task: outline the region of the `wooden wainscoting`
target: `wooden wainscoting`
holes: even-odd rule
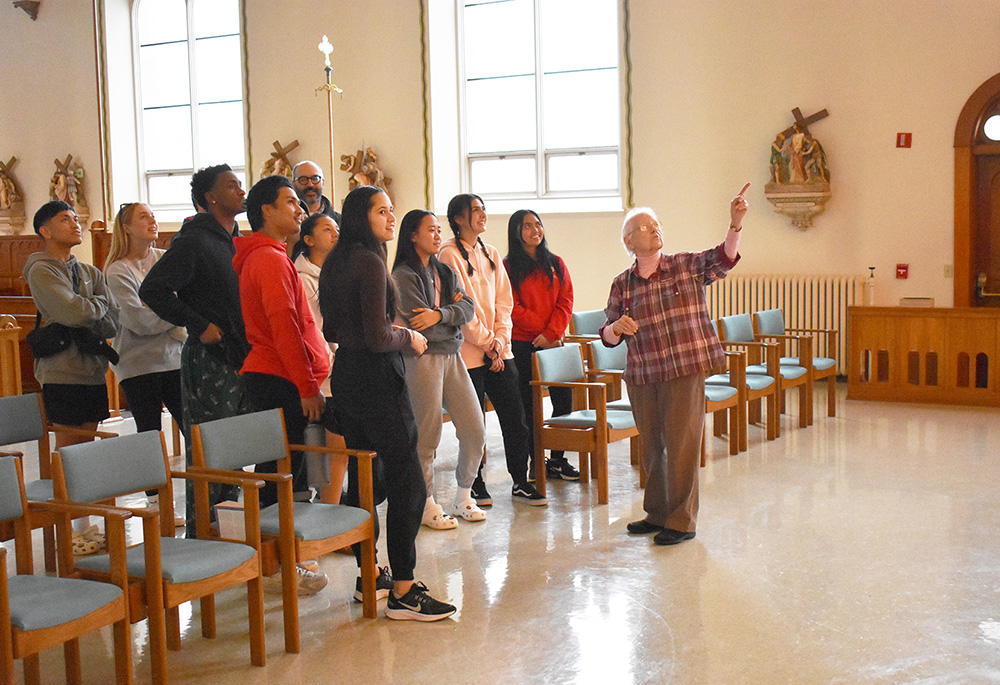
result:
[[[849,307],[848,324],[849,353],[848,366],[848,399],[956,404],[975,406],[1000,406],[1000,377],[997,366],[1000,361],[1000,310],[980,308],[921,308],[861,307]]]

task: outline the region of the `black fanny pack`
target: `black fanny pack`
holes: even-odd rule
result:
[[[34,359],[40,359],[55,355],[67,349],[73,344],[83,353],[93,354],[105,357],[113,364],[117,364],[119,360],[119,355],[103,338],[86,328],[72,327],[57,323],[51,323],[40,327],[41,317],[40,312],[36,316],[36,327],[26,335],[26,340]]]

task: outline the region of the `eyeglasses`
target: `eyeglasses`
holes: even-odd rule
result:
[[[636,230],[651,233],[659,230],[661,226],[658,222],[654,222],[654,223],[650,225],[644,224],[638,226]]]
[[[320,175],[313,175],[311,176],[301,176],[296,178],[295,181],[300,185],[305,185],[308,183],[319,184],[324,178]]]

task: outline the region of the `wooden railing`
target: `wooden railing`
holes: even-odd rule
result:
[[[848,319],[849,356],[848,363],[848,399],[937,403],[977,406],[1000,406],[1000,375],[997,367],[1000,362],[1000,310],[984,308],[926,308],[850,307]]]

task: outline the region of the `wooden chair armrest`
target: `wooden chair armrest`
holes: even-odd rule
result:
[[[372,460],[377,457],[377,453],[373,451],[311,445],[305,445],[289,444],[288,446],[291,451],[303,451],[319,453],[326,453],[336,455],[344,455],[358,459],[363,459]]]
[[[776,347],[780,343],[774,342],[770,342],[765,340],[745,341],[735,341],[721,340],[720,343],[723,347],[736,347],[761,348]]]
[[[786,332],[793,333],[819,333],[830,334],[837,333],[839,329],[827,328],[785,328]]]
[[[563,341],[566,342],[586,343],[600,341],[600,336],[593,334],[568,334],[563,337]]]
[[[755,340],[759,340],[764,341],[772,339],[775,340],[800,340],[809,336],[785,334],[755,334]]]
[[[529,382],[534,386],[547,387],[587,388],[588,389],[597,387],[604,388],[608,387],[604,383],[584,382],[561,382],[539,381],[533,380]]]
[[[4,451],[0,451],[0,456],[7,457],[16,457],[23,458],[25,453],[18,451],[10,451],[12,452]]]
[[[46,424],[45,429],[54,433],[63,433],[68,435],[72,435],[80,437],[87,437],[105,439],[119,437],[118,434],[104,431],[94,431],[78,428],[52,424]]]
[[[131,508],[89,503],[81,503],[59,500],[48,500],[44,502],[28,502],[28,509],[34,511],[46,511],[56,513],[70,514],[74,517],[91,516],[115,516],[127,519],[136,513]]]
[[[280,482],[286,480],[291,480],[291,474],[283,474],[255,473],[240,471],[232,471],[191,466],[184,472],[171,471],[171,477],[222,483],[237,485],[241,486],[245,485],[259,489],[264,486],[264,481]]]
[[[622,370],[612,369],[590,369],[586,371],[586,377],[592,379],[601,376],[611,377],[619,381],[620,381],[624,373]]]

